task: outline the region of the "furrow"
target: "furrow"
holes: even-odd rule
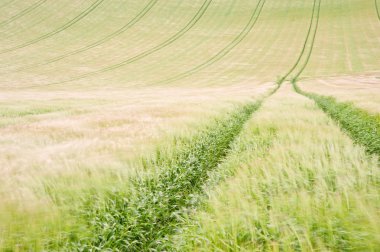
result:
[[[45,62],[22,67],[13,72],[17,72],[35,68],[35,67],[47,65],[51,63],[59,61],[66,58],[70,56],[76,55],[83,52],[87,51],[97,46],[101,45],[123,33],[132,27],[137,23],[144,17],[145,17],[150,10],[155,6],[158,1],[159,0],[151,0],[135,17],[122,27],[116,31],[112,33],[93,43],[86,46],[53,58],[49,59]]]
[[[39,37],[28,42],[21,44],[17,46],[13,47],[0,51],[0,54],[4,54],[10,52],[29,46],[51,37],[69,28],[84,18],[97,8],[100,4],[101,4],[106,0],[97,0],[84,11],[67,23],[55,30]]]
[[[317,1],[319,1],[319,5],[318,9],[320,6],[320,1],[322,0],[314,0],[313,8],[312,9],[312,13],[308,30],[304,44],[299,56],[296,61],[294,65],[292,67],[279,81],[279,83],[283,83],[286,79],[296,68],[299,64],[305,52],[309,41],[310,35],[312,31],[314,22],[316,10],[317,9],[316,7]],[[316,30],[318,28],[315,28],[315,32],[313,37],[315,38]],[[319,13],[318,11],[318,15],[317,19],[319,19]],[[306,66],[308,61],[306,61],[305,66]]]
[[[319,17],[321,4],[321,0],[319,0],[318,8],[317,10],[316,23],[313,35],[311,42],[310,49],[308,53],[304,63],[301,68],[294,77],[295,80],[297,80],[302,73],[306,67],[311,57],[314,47],[315,39],[316,37],[319,24]]]
[[[148,50],[121,62],[101,69],[96,71],[90,72],[67,80],[56,82],[40,85],[29,86],[27,87],[48,86],[60,84],[82,79],[102,73],[117,69],[128,64],[135,62],[152,54],[168,46],[176,41],[188,32],[191,28],[195,26],[205,13],[213,0],[205,0],[201,7],[197,12],[187,24],[187,25],[174,35],[165,41],[158,45]]]
[[[0,22],[0,27],[8,24],[29,13],[31,12],[46,2],[48,0],[41,0],[33,4],[27,8],[15,15],[8,19],[4,21]]]
[[[215,55],[211,58],[205,62],[185,72],[171,78],[158,82],[160,84],[164,83],[168,83],[184,78],[204,69],[223,58],[225,56],[237,46],[238,46],[243,39],[248,35],[255,25],[260,16],[260,15],[265,3],[265,0],[260,0],[257,5],[248,23],[244,28],[240,34],[229,44]]]

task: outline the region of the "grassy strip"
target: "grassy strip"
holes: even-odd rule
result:
[[[379,172],[376,159],[367,157],[362,148],[353,145],[349,138],[321,111],[308,99],[292,91],[290,85],[286,85],[272,98],[267,100],[235,140],[230,152],[218,169],[218,176],[226,171],[233,174],[208,192],[207,200],[190,215],[189,225],[183,225],[188,228],[177,235],[176,242],[179,246],[178,251],[289,251],[379,251],[380,243],[378,237],[380,224],[379,211],[380,196],[378,198]]]
[[[220,208],[212,204],[215,202],[215,195],[220,195],[228,202],[233,201],[228,194],[221,194],[231,181],[234,181],[241,172],[246,170],[248,166],[253,160],[266,159],[272,146],[277,136],[278,129],[272,125],[267,127],[258,127],[254,120],[250,120],[239,135],[234,141],[231,147],[231,150],[225,160],[219,167],[217,171],[211,173],[209,181],[205,186],[207,193],[207,198],[202,200],[202,204],[196,211],[191,213],[185,217],[185,223],[181,231],[171,237],[172,242],[175,246],[175,251],[242,251],[242,248],[233,247],[233,244],[236,239],[227,233],[225,227],[218,225],[217,220],[219,216],[214,212],[205,218],[212,223],[212,225],[204,225],[202,219],[213,207]],[[225,240],[228,245],[219,247],[216,244],[221,237],[229,237]],[[242,202],[246,201],[246,197],[239,197]],[[236,215],[242,216],[241,212],[235,211]],[[231,208],[231,213],[238,209]],[[259,235],[255,239],[262,239]],[[235,236],[238,237],[244,236],[244,234]],[[240,188],[242,184],[235,185]],[[253,225],[249,228],[254,229]]]
[[[376,155],[380,157],[380,119],[378,116],[372,115],[365,111],[357,108],[351,103],[341,102],[337,102],[335,98],[330,96],[325,96],[306,92],[301,90],[294,80],[293,85],[295,91],[315,101],[318,106],[333,119],[338,122],[341,128],[357,143],[365,147],[367,153]]]
[[[217,168],[222,159],[227,155],[232,142],[240,132],[244,124],[250,117],[253,112],[259,108],[262,102],[252,103],[239,108],[222,119],[218,120],[191,139],[177,141],[173,152],[164,153],[158,151],[155,159],[144,164],[152,168],[156,171],[155,175],[131,181],[131,190],[127,193],[111,192],[107,201],[98,204],[90,203],[85,215],[92,229],[93,235],[75,244],[71,244],[71,249],[80,250],[103,250],[107,249],[129,251],[137,251],[164,250],[170,247],[168,240],[169,235],[173,234],[183,221],[183,217],[187,211],[198,204],[197,197],[203,193],[203,186],[208,179],[211,171]]]

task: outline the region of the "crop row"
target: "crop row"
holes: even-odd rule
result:
[[[338,102],[334,97],[305,92],[299,88],[299,87],[294,80],[293,84],[295,91],[315,101],[318,106],[334,120],[338,123],[343,130],[357,143],[365,147],[367,153],[376,155],[380,158],[380,117],[376,115],[372,115],[365,111],[355,107],[352,103],[342,102]]]
[[[155,171],[154,175],[132,180],[132,189],[128,193],[118,192],[111,193],[106,201],[98,204],[92,202],[87,208],[85,218],[87,219],[93,235],[81,241],[70,244],[71,248],[87,250],[104,250],[108,248],[131,251],[144,251],[156,249],[160,250],[168,248],[167,237],[175,232],[182,222],[182,216],[191,209],[197,206],[199,197],[203,191],[203,185],[207,180],[210,172],[218,168],[219,164],[227,154],[233,141],[240,132],[246,121],[250,118],[252,113],[260,107],[261,101],[242,106],[221,119],[217,120],[191,139],[181,139],[177,141],[173,152],[167,153],[158,151],[155,159],[149,162],[145,162],[145,166],[150,166],[149,170]]]

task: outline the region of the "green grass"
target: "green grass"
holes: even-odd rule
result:
[[[261,102],[241,107],[223,119],[218,120],[190,140],[183,140],[179,139],[172,153],[162,153],[158,151],[155,159],[151,162],[146,162],[145,166],[155,170],[155,175],[151,178],[134,179],[132,192],[126,194],[122,193],[111,193],[107,201],[99,204],[89,204],[86,214],[89,221],[89,226],[92,230],[92,234],[89,238],[81,240],[78,244],[72,244],[73,248],[81,250],[104,250],[109,249],[116,250],[139,251],[160,250],[169,249],[167,241],[169,235],[173,234],[182,222],[183,215],[198,204],[198,198],[202,193],[203,186],[211,171],[218,168],[218,165],[227,154],[233,141],[251,115],[259,106]]]
[[[346,102],[337,102],[334,97],[315,94],[302,91],[294,81],[293,83],[294,89],[299,93],[306,96],[315,101],[318,106],[339,124],[342,129],[358,144],[365,146],[366,150],[369,154],[374,154],[380,157],[380,117],[376,115],[372,115],[365,111],[354,106],[354,104]]]
[[[172,238],[178,251],[376,251],[380,248],[378,211],[380,202],[378,197],[379,173],[376,158],[368,159],[362,148],[354,145],[346,135],[341,132],[331,119],[327,116],[310,100],[292,91],[290,85],[286,85],[266,101],[260,109],[248,123],[236,141],[230,154],[219,168],[225,172],[227,178],[215,188],[206,188],[207,194],[206,203],[186,216],[186,223],[179,233]]]
[[[379,249],[379,161],[379,118],[341,101],[367,102],[369,96],[373,101],[368,107],[376,113],[380,44],[379,1],[347,0],[322,1],[318,0],[237,0],[140,0],[23,1],[3,0],[0,6],[0,249],[12,251],[97,251],[129,250],[228,251],[375,251]],[[272,88],[278,75],[278,86],[264,102],[252,103]],[[309,86],[299,90],[296,81],[305,81]],[[291,79],[298,94],[285,81]],[[249,116],[260,107],[253,117]]]

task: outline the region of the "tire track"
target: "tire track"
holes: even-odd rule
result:
[[[229,27],[230,29],[231,22],[227,21],[230,16],[232,11],[238,4],[234,1],[230,1],[230,5],[227,9],[227,12],[223,15],[226,19],[221,22],[213,23],[214,18],[217,18],[218,15],[221,15],[221,12],[212,12],[213,14],[209,13],[207,17],[209,20],[207,23],[203,22],[203,26],[207,26],[209,31],[213,31],[208,33],[208,35],[215,34],[207,38],[208,39],[203,38],[195,42],[188,42],[181,44],[181,48],[186,48],[186,50],[179,52],[174,55],[170,55],[166,54],[164,57],[160,57],[161,62],[175,62],[177,58],[187,57],[189,55],[194,55],[191,57],[196,57],[193,53],[198,51],[200,46],[207,45],[211,43],[217,46],[223,46],[222,42],[217,43],[212,41],[222,33],[216,33],[215,31],[224,30],[223,32],[230,33]],[[146,67],[144,67],[144,71],[148,72],[153,75],[158,74],[162,71],[162,65],[158,66],[153,64]],[[176,67],[175,65],[174,67],[164,68],[172,72]],[[144,76],[144,74],[140,74],[137,78]]]
[[[265,99],[276,91],[276,89],[260,100],[239,106],[237,109],[211,124],[191,138],[178,141],[173,152],[169,153],[158,150],[156,157],[152,160],[143,160],[144,166],[154,167],[155,175],[132,179],[130,183],[134,187],[129,193],[117,192],[110,193],[104,203],[100,204],[90,198],[90,203],[85,210],[85,216],[91,228],[91,236],[87,237],[76,244],[68,244],[68,250],[79,251],[107,250],[126,251],[177,251],[172,248],[172,244],[168,237],[177,232],[179,227],[185,224],[183,220],[189,209],[196,209],[200,202],[199,197],[205,193],[204,186],[209,182],[210,172],[217,172],[220,164],[224,162],[226,157],[230,154],[232,145],[238,138],[247,122],[260,107]]]
[[[292,68],[278,81],[280,84],[284,82],[289,75],[294,71],[299,64],[306,50],[308,42],[309,42],[310,35],[312,31],[316,12],[317,1],[319,1],[319,7],[317,8],[321,8],[320,7],[321,0],[314,0],[314,2],[312,10],[312,14],[310,23],[309,27],[304,44],[299,56],[296,61]],[[314,44],[314,40],[316,35],[317,27],[315,29],[315,33],[314,33],[312,45]],[[318,11],[318,15],[317,19],[319,20],[319,9]],[[301,74],[303,70],[299,73],[297,77]],[[305,64],[305,68],[308,62],[308,60]],[[311,51],[310,54],[311,56]]]
[[[135,17],[122,27],[116,31],[112,33],[93,43],[86,46],[59,56],[49,59],[45,62],[31,65],[20,68],[15,70],[14,72],[18,72],[26,70],[35,68],[35,67],[48,65],[48,64],[59,61],[68,57],[71,56],[87,51],[95,47],[103,44],[123,33],[132,27],[137,23],[144,17],[145,17],[150,10],[155,6],[158,1],[159,0],[150,0],[150,1]]]
[[[39,0],[39,1],[34,4],[33,4],[27,8],[23,10],[17,14],[4,21],[0,22],[0,27],[1,27],[10,23],[27,14],[31,12],[46,2],[48,1],[46,0]]]
[[[379,4],[378,5],[377,0],[373,0],[375,1],[375,6],[377,14],[379,20],[380,22],[380,17]]]
[[[225,56],[237,46],[238,46],[243,39],[248,35],[255,25],[260,16],[260,15],[265,3],[265,0],[259,0],[259,1],[248,23],[241,32],[234,40],[215,55],[211,58],[205,62],[183,73],[177,75],[171,78],[161,81],[154,83],[159,84],[168,83],[184,78],[193,74],[209,66],[223,58]]]
[[[191,28],[195,26],[205,13],[213,0],[205,0],[200,8],[188,23],[174,35],[160,44],[146,51],[136,55],[119,63],[103,68],[99,70],[80,75],[76,77],[71,78],[67,80],[56,82],[40,85],[35,85],[26,87],[26,88],[44,86],[48,86],[60,84],[82,79],[113,70],[137,61],[150,55],[162,49],[167,46],[168,46],[176,41],[188,32]]]
[[[307,57],[304,63],[301,68],[294,77],[294,80],[297,80],[302,73],[305,69],[311,57],[314,47],[315,39],[317,34],[319,23],[319,19],[321,3],[321,0],[319,0],[319,2],[317,12],[316,23],[315,28],[312,39],[309,52],[308,53]]]
[[[55,30],[30,41],[17,46],[16,46],[0,51],[0,54],[3,54],[20,49],[39,42],[46,39],[51,37],[67,29],[75,24],[79,21],[84,18],[93,11],[101,4],[106,0],[97,0],[89,6],[86,10],[82,12],[74,18],[67,23]],[[42,0],[45,1],[47,0]]]

